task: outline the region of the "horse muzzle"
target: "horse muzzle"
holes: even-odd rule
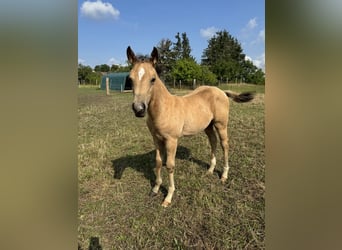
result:
[[[144,117],[146,113],[146,105],[144,103],[138,102],[140,103],[134,103],[132,104],[132,108],[134,112],[136,117]]]

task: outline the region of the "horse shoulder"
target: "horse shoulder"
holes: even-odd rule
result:
[[[168,98],[164,103],[163,108],[158,110],[158,115],[154,114],[154,118],[150,117],[148,119],[149,127],[153,128],[153,133],[157,134],[159,138],[160,137],[165,138],[172,137],[177,138],[182,135],[182,130],[184,122],[184,112],[183,108],[184,104],[183,99],[177,96],[172,96],[172,98]],[[151,134],[152,132],[150,128]]]

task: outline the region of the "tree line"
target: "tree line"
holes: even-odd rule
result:
[[[131,69],[130,68],[129,66],[116,65],[114,64],[110,66],[106,64],[96,65],[93,70],[93,68],[89,66],[81,64],[78,64],[78,80],[80,84],[99,84],[104,73],[115,72],[127,72]]]
[[[257,84],[265,84],[265,75],[263,71],[255,66],[252,61],[246,59],[246,57],[238,40],[232,36],[225,30],[217,32],[212,38],[208,40],[208,46],[203,52],[200,65],[191,54],[191,49],[190,42],[185,32],[180,34],[179,31],[175,36],[175,42],[168,39],[162,39],[156,46],[159,52],[159,61],[157,66],[157,70],[161,78],[168,83],[173,83],[181,81],[185,84],[191,84],[194,79],[203,84],[211,85],[215,85],[221,82],[241,82]],[[101,78],[101,72],[129,72],[130,66],[113,65],[111,66],[104,64],[95,66],[94,70],[89,66],[79,64],[78,71],[78,77],[80,82],[93,83],[97,80],[99,82]]]

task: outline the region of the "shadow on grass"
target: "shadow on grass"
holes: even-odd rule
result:
[[[97,237],[91,237],[88,250],[102,250],[102,246],[100,245],[99,238]]]
[[[156,177],[154,173],[155,163],[155,150],[142,154],[125,156],[114,160],[112,160],[112,166],[114,170],[114,179],[121,179],[124,172],[127,167],[130,167],[137,171],[143,173],[146,179],[150,180],[151,187],[153,187]],[[177,149],[176,157],[177,159],[186,160],[192,161],[202,167],[208,169],[209,165],[205,162],[191,157],[190,150],[183,146],[179,145]]]
[[[88,250],[102,250],[102,246],[100,244],[99,237],[91,237],[89,241],[89,245]],[[84,250],[80,245],[78,242],[78,250]]]

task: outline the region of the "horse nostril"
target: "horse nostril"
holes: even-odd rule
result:
[[[145,110],[145,104],[144,103],[140,103],[139,107],[141,110]]]
[[[140,110],[145,110],[145,104],[143,103],[133,103],[132,106],[133,110],[137,112],[142,111]]]
[[[139,117],[143,117],[145,114],[146,107],[144,103],[133,103],[132,106],[133,111],[134,111],[136,116]]]

